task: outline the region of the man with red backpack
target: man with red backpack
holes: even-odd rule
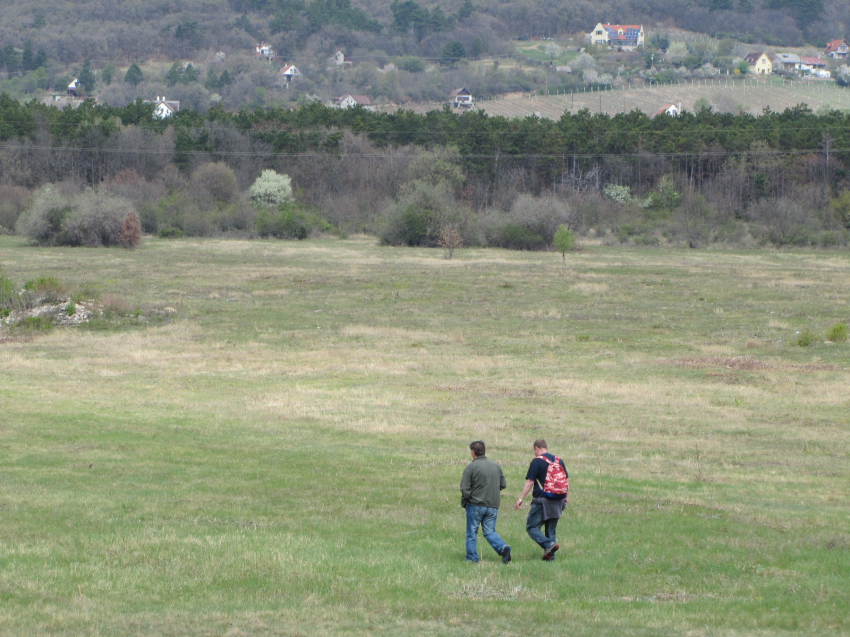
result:
[[[559,548],[556,537],[556,530],[559,519],[567,503],[569,487],[568,476],[565,465],[560,458],[549,453],[545,440],[541,439],[534,442],[535,458],[531,461],[526,477],[526,481],[522,494],[515,504],[515,509],[519,509],[528,493],[533,490],[531,507],[527,518],[526,527],[528,535],[544,549],[543,561],[554,561],[556,552]]]

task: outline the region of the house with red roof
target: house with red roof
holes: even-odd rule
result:
[[[847,58],[850,53],[850,47],[844,39],[836,39],[838,40],[833,40],[828,43],[825,49],[826,56],[835,59],[842,59]]]
[[[374,111],[374,107],[371,102],[368,96],[347,94],[335,99],[333,106],[336,108],[353,108],[357,106],[362,106],[367,110]]]
[[[804,72],[808,71],[812,72],[825,69],[826,65],[825,61],[818,57],[807,57],[803,56],[801,59],[800,69]]]
[[[287,84],[303,76],[302,75],[301,72],[293,65],[285,65],[280,71],[280,76]]]
[[[653,118],[664,114],[674,117],[678,117],[682,112],[681,108],[681,104],[668,103],[665,104],[653,114]]]
[[[644,45],[644,30],[642,25],[623,25],[602,23],[598,23],[596,27],[588,34],[591,44],[604,44],[618,49],[631,50]]]

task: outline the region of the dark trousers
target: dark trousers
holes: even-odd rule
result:
[[[556,532],[558,521],[557,517],[548,520],[544,520],[543,504],[532,501],[531,507],[527,518],[526,529],[530,538],[541,546],[545,550],[557,542],[556,537]],[[542,527],[544,532],[540,531]]]

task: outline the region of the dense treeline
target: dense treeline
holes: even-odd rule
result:
[[[465,242],[532,248],[549,246],[558,225],[611,240],[650,243],[668,240],[700,245],[710,241],[845,244],[847,240],[850,145],[850,115],[837,112],[816,115],[804,106],[758,117],[709,112],[650,118],[639,112],[622,115],[565,114],[558,122],[533,118],[510,120],[475,112],[457,115],[446,110],[420,115],[407,111],[390,114],[331,109],[315,104],[294,110],[273,108],[230,113],[216,107],[203,114],[185,109],[166,121],[152,118],[152,106],[139,101],[121,109],[87,103],[75,110],[59,110],[34,103],[23,105],[3,95],[0,100],[0,184],[8,199],[0,213],[0,224],[11,229],[26,204],[26,195],[50,183],[70,193],[87,188],[105,189],[133,201],[147,232],[177,231],[201,234],[256,232],[255,216],[241,196],[265,168],[291,176],[299,205],[346,231],[373,231],[391,243],[437,245],[447,226],[458,230]]]
[[[489,45],[499,49],[499,41],[522,35],[548,36],[587,31],[600,20],[673,26],[717,36],[724,33],[748,41],[790,46],[809,42],[820,46],[831,38],[844,37],[850,14],[847,3],[834,0],[655,0],[651,4],[634,0],[577,0],[567,3],[544,0],[500,0],[480,4],[467,0],[356,2],[345,0],[185,0],[177,4],[168,0],[75,0],[39,0],[1,3],[0,8],[0,46],[23,50],[29,45],[33,58],[39,51],[62,64],[81,63],[86,59],[125,64],[151,57],[171,59],[191,58],[206,50],[231,52],[250,48],[260,39],[266,39],[289,61],[313,59],[327,46],[347,47],[350,54],[365,54],[437,56],[448,41],[471,41],[478,35]]]

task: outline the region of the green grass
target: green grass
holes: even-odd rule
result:
[[[17,282],[51,275],[71,289],[92,290],[115,307],[176,309],[165,323],[103,322],[97,330],[60,328],[18,339],[0,330],[0,635],[461,635],[550,633],[553,626],[571,635],[842,635],[850,633],[850,560],[848,430],[849,344],[818,341],[799,348],[797,331],[824,335],[850,313],[850,255],[845,251],[730,252],[588,247],[568,255],[463,249],[447,261],[438,250],[385,248],[364,237],[297,242],[146,239],[138,250],[30,248],[14,237],[0,237],[0,270]],[[513,548],[514,562],[506,568],[481,538],[482,564],[465,565],[459,483],[471,440],[482,438],[507,475],[506,504],[520,493],[533,440],[542,436],[568,462],[572,502],[559,527],[559,561],[547,565],[524,532],[524,513],[503,507],[498,528]]]

